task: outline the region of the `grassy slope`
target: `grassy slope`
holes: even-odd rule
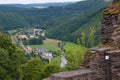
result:
[[[86,48],[76,44],[71,42],[67,42],[65,46],[64,47],[65,50],[71,50],[75,52],[78,51],[82,52],[87,50],[86,49]]]
[[[64,47],[64,49],[67,51],[64,53],[69,52],[72,54],[64,54],[68,56],[69,55],[75,54],[80,55],[81,55],[81,58],[83,58],[85,53],[86,53],[87,50],[88,49],[80,45],[74,44],[76,43],[68,42]]]
[[[75,54],[77,54],[79,52],[81,56],[82,57],[83,57],[87,49],[86,48],[71,42],[67,42],[64,47],[65,50],[67,51],[71,51]],[[60,56],[59,56],[52,58],[51,62],[54,62],[60,64]],[[71,54],[70,53],[70,55],[71,55]]]

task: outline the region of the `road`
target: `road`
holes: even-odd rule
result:
[[[67,65],[67,60],[64,55],[61,55],[61,65],[60,63],[61,68],[65,67],[66,63]]]
[[[24,45],[22,41],[20,41],[20,46],[23,50],[25,53],[30,53],[26,47]]]
[[[11,34],[11,38],[13,43],[17,44],[22,48],[25,53],[30,53],[27,48],[26,48],[21,40],[19,41],[17,37],[17,35],[21,32],[19,32],[14,35]]]

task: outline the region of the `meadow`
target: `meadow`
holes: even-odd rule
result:
[[[19,30],[9,30],[8,32],[9,34],[13,34]]]
[[[44,48],[48,51],[58,51],[59,49],[57,45],[57,40],[51,39],[47,39],[43,41],[45,42],[41,45],[30,45],[33,49],[40,48]]]
[[[52,39],[47,39],[43,41],[45,42],[41,45],[30,45],[33,49],[40,48],[45,48],[49,51],[56,51],[60,50],[58,47],[58,42],[57,44],[58,40]],[[66,42],[66,44],[62,47],[66,50],[78,51],[82,51],[86,49],[85,48],[77,44],[70,42]]]

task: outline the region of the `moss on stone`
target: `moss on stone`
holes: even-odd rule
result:
[[[119,14],[120,12],[120,0],[119,2],[111,4],[104,12],[103,14],[107,15],[110,14]]]

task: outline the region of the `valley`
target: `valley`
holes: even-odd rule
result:
[[[31,28],[29,29],[12,30],[9,30],[8,32],[11,37],[13,43],[17,45],[24,51],[25,55],[32,55],[31,58],[34,56],[38,56],[42,58],[43,59],[49,59],[49,63],[52,62],[52,63],[56,63],[60,65],[61,65],[61,63],[63,68],[65,65],[64,63],[62,64],[62,60],[65,61],[63,60],[67,60],[66,59],[63,54],[64,53],[67,51],[72,50],[74,52],[78,52],[82,53],[87,50],[86,49],[86,48],[77,44],[76,44],[72,42],[67,42],[59,40],[51,39],[47,38],[45,32],[45,30],[34,28]],[[37,41],[41,41],[41,43],[40,43]],[[38,42],[38,43],[34,43],[36,42]],[[31,41],[32,40],[34,41]]]
[[[92,47],[94,47],[101,44],[101,33],[105,34],[109,36],[109,35],[103,32],[104,30],[100,30],[105,27],[105,29],[106,33],[107,31],[106,25],[103,27],[101,20],[102,17],[104,12],[103,12],[110,3],[111,5],[111,1],[101,0],[84,0],[76,2],[54,3],[36,4],[38,3],[28,4],[0,4],[0,61],[0,75],[0,79],[3,80],[49,80],[44,78],[50,77],[50,79],[51,80],[55,79],[55,80],[59,79],[56,77],[52,77],[51,75],[58,72],[69,71],[78,69],[82,69],[80,73],[84,74],[84,71],[92,72],[94,71],[92,71],[84,69],[81,68],[85,66],[88,68],[93,68],[98,69],[95,67],[97,64],[97,68],[98,66],[96,60],[99,62],[104,56],[100,57],[99,58],[99,54],[101,56],[101,52],[97,53],[97,52],[101,51],[97,48],[95,48],[96,51],[92,50]],[[115,23],[111,18],[112,24],[116,24]],[[105,17],[105,25],[106,23],[107,25],[107,21]],[[73,73],[69,76],[75,75],[77,75]],[[93,63],[92,65],[92,61],[96,64],[94,65]],[[114,16],[112,18],[116,19]],[[99,49],[105,49],[103,48],[99,47],[101,48]],[[103,40],[107,40],[107,39],[103,39]],[[103,37],[104,38],[104,35],[102,35]],[[95,55],[94,52],[96,52],[96,53]],[[78,71],[74,71],[77,72],[78,74]],[[87,53],[90,52],[90,54]],[[87,75],[82,76],[83,77]],[[111,30],[111,25],[110,28]],[[102,70],[97,70],[100,71]],[[87,78],[86,76],[85,79]]]

